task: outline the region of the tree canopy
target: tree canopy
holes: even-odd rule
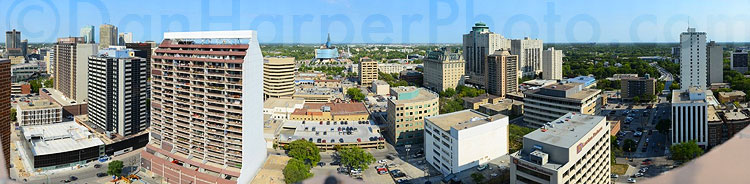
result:
[[[375,162],[375,159],[371,153],[367,152],[361,148],[353,146],[347,146],[338,150],[337,152],[340,158],[341,164],[348,166],[352,168],[362,169],[366,169],[371,163]]]
[[[108,168],[107,173],[109,175],[121,176],[122,171],[124,166],[122,161],[118,160],[114,160],[108,164]]]
[[[671,128],[671,121],[668,119],[661,119],[657,124],[655,128],[660,133],[666,135],[669,133],[669,129]]]
[[[319,148],[313,143],[305,140],[299,139],[301,140],[296,140],[290,143],[283,148],[288,151],[287,155],[298,160],[302,161],[306,164],[311,166],[319,162],[321,159]]]
[[[310,166],[306,165],[304,162],[297,159],[290,159],[287,163],[283,170],[284,180],[287,183],[296,183],[313,176],[313,174],[309,172],[310,168]]]
[[[350,88],[348,89],[347,90],[347,95],[353,100],[358,102],[362,102],[364,100],[365,96],[359,88]]]
[[[691,141],[681,143],[673,145],[670,147],[670,151],[672,156],[672,159],[675,160],[685,162],[689,161],[702,155],[704,152],[697,144],[695,140],[691,140]]]

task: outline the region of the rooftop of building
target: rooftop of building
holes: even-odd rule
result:
[[[301,139],[309,140],[311,137],[313,142],[317,142],[317,139],[326,140],[327,143],[342,143],[340,139],[343,139],[343,143],[354,143],[359,141],[364,142],[382,138],[378,127],[373,121],[304,121],[288,120],[290,121],[285,121],[278,135],[279,140],[283,142],[290,142],[294,140]],[[341,124],[342,122],[346,122],[346,124]],[[334,142],[330,142],[333,138]]]
[[[66,97],[59,91],[55,89],[51,88],[43,88],[41,89],[42,93],[46,93],[56,102],[63,106],[67,106],[81,104],[72,99],[70,99]]]
[[[579,83],[587,83],[596,81],[596,79],[594,77],[590,76],[578,76],[573,78],[567,79],[568,82]]]
[[[576,113],[569,113],[549,123],[545,129],[540,128],[524,136],[524,138],[541,142],[546,144],[553,145],[565,148],[569,148],[582,139],[587,133],[592,131],[597,124],[605,120],[605,116],[595,116]]]
[[[53,108],[61,108],[61,106],[46,99],[35,98],[30,100],[30,102],[20,102],[18,103],[18,107],[19,111],[28,110],[48,109]]]
[[[295,64],[295,58],[293,57],[266,57],[264,58],[263,59],[264,63],[277,64]]]
[[[501,102],[492,104],[490,103],[482,105],[480,106],[482,107],[493,110],[498,111],[502,110],[511,109],[513,105],[523,105],[523,102],[515,100],[510,99],[506,99],[502,101]]]
[[[88,131],[88,129],[72,121],[45,125],[25,126],[21,127],[25,140],[31,142],[31,151],[33,155],[45,155],[66,152],[95,146],[99,146],[104,144],[101,140]]]
[[[291,114],[298,115],[303,115],[311,113],[322,112],[329,112],[333,115],[361,114],[369,114],[364,104],[359,102],[355,103],[305,103],[302,109],[297,109]]]
[[[561,84],[556,84],[548,85],[538,89],[530,90],[524,93],[530,94],[534,94],[562,98],[566,98],[579,100],[583,100],[600,93],[602,91],[598,89],[583,88],[582,83],[563,83]]]
[[[745,96],[746,94],[742,91],[736,90],[734,90],[730,92],[719,92],[719,95],[722,96]]]
[[[673,90],[672,95],[672,103],[707,103],[708,101],[707,97],[706,97],[710,92],[708,93],[707,94],[705,90],[701,90],[697,88],[692,87],[687,90]]]
[[[391,90],[392,101],[397,104],[420,102],[439,98],[438,95],[428,90],[423,88],[419,88],[412,86],[401,86],[397,87],[392,87]]]
[[[373,80],[373,85],[390,85],[386,82],[381,80],[375,80],[374,82]]]
[[[296,104],[304,104],[305,100],[303,99],[283,98],[269,98],[264,101],[264,108],[268,108],[283,107],[292,108]]]
[[[534,86],[545,86],[549,85],[554,84],[558,81],[554,80],[547,80],[539,79],[536,79],[532,80],[526,81],[521,84],[524,84]]]
[[[713,106],[708,106],[708,110],[707,114],[708,116],[707,121],[710,122],[720,122],[722,121],[717,112],[716,108]]]
[[[474,103],[480,102],[483,101],[487,99],[495,99],[500,98],[500,97],[493,95],[485,93],[486,94],[482,94],[475,97],[463,97],[462,99],[467,102]]]
[[[426,118],[426,120],[434,124],[439,127],[445,131],[450,131],[452,128],[458,130],[462,130],[467,129],[491,122],[500,119],[508,117],[500,114],[493,116],[489,116],[474,110],[469,109],[446,114],[442,114],[437,116]]]

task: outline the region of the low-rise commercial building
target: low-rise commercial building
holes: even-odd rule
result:
[[[378,64],[378,71],[383,73],[387,73],[390,74],[395,73],[397,74],[403,71],[410,70],[414,70],[420,65],[416,64],[411,64],[391,63],[385,63],[383,64]]]
[[[550,122],[569,112],[573,112],[592,115],[598,114],[601,108],[606,102],[606,98],[602,97],[601,90],[597,89],[584,88],[585,84],[575,83],[567,83],[563,84],[555,84],[543,87],[542,88],[525,92],[524,105],[524,121],[536,126],[541,126],[548,122]]]
[[[31,92],[31,87],[29,83],[25,82],[20,82],[22,83],[12,83],[11,86],[11,95],[23,95],[30,94]]]
[[[80,103],[73,99],[68,98],[64,96],[61,92],[55,89],[51,88],[42,88],[40,91],[40,97],[51,101],[58,104],[62,107],[63,111],[63,117],[66,118],[71,119],[75,116],[88,114],[88,107],[86,102],[82,102]]]
[[[719,92],[719,96],[718,97],[719,101],[724,103],[735,102],[741,102],[745,101],[746,95],[743,91],[734,90],[730,92]]]
[[[386,82],[381,80],[377,80],[372,83],[371,90],[375,95],[379,95],[383,96],[384,95],[388,95],[390,91],[390,85]]]
[[[578,77],[567,79],[567,82],[572,83],[579,83],[583,84],[583,87],[588,88],[592,88],[596,87],[596,80],[594,77],[588,76],[578,76]]]
[[[303,108],[305,101],[301,99],[281,98],[269,98],[264,101],[263,112],[264,115],[268,115],[274,119],[283,119],[281,120],[289,119],[291,114],[297,109]]]
[[[503,98],[498,96],[487,94],[483,94],[475,97],[463,97],[462,99],[464,102],[463,106],[467,109],[471,109],[475,110],[479,109],[481,105],[490,104],[495,104],[503,100]]]
[[[343,98],[344,96],[341,89],[335,88],[316,88],[313,87],[309,88],[299,88],[295,89],[295,92],[292,98],[299,99],[304,99],[306,103],[322,103],[331,102],[337,98]]]
[[[425,158],[429,164],[439,171],[445,176],[458,173],[476,166],[484,164],[492,160],[508,154],[508,131],[509,118],[504,115],[499,115],[491,116],[472,110],[461,111],[425,118],[424,133],[424,146]]]
[[[392,144],[396,146],[423,143],[423,138],[424,118],[439,115],[439,103],[438,105],[439,96],[435,93],[428,90],[429,89],[422,88],[399,86],[401,87],[391,88],[391,97],[388,101],[387,110],[387,124],[386,137]]]
[[[523,136],[523,149],[511,155],[510,172],[510,183],[586,183],[601,184],[610,183],[610,139],[609,126],[605,117],[588,115],[577,113],[568,113],[548,123],[543,127]]]
[[[369,117],[369,113],[363,103],[305,103],[302,108],[296,109],[290,114],[289,118],[290,120],[309,121],[366,121]]]
[[[505,99],[493,104],[489,104],[480,105],[478,111],[490,115],[502,114],[504,115],[514,117],[523,115],[523,102],[518,100],[510,99]]]
[[[708,123],[708,148],[712,148],[721,144],[733,137],[739,132],[745,128],[750,124],[750,110],[748,109],[717,110],[714,109],[714,106],[709,106]]]
[[[334,150],[336,146],[355,146],[366,149],[371,148],[380,149],[385,148],[385,140],[380,133],[380,129],[372,122],[368,120],[354,121],[343,120],[337,121],[308,121],[292,120],[284,122],[276,140],[277,145],[282,146],[286,145],[296,140],[306,140],[315,144],[322,150]]]
[[[104,142],[92,134],[84,127],[72,121],[60,123],[43,125],[23,126],[21,128],[22,141],[23,147],[19,148],[19,152],[26,155],[29,163],[34,169],[41,170],[48,170],[72,167],[78,165],[82,165],[90,161],[97,160],[100,156],[105,155],[104,146]]]
[[[20,126],[41,125],[56,123],[62,122],[62,107],[58,104],[57,104],[45,99],[34,99],[29,102],[19,102],[17,105],[17,112],[16,116],[17,121]]]

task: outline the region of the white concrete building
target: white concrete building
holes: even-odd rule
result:
[[[551,47],[546,50],[544,50],[542,56],[543,56],[542,69],[542,79],[549,80],[561,80],[563,75],[562,70],[562,65],[563,61],[562,59],[564,56],[561,50],[555,50],[554,47]]]
[[[410,64],[390,63],[380,63],[382,64],[378,64],[378,70],[379,72],[391,74],[392,73],[399,73],[406,70],[415,70],[418,66],[418,64]]]
[[[695,140],[698,145],[704,147],[708,145],[708,110],[709,98],[713,98],[712,93],[696,87],[692,87],[687,90],[673,90],[671,106],[672,110],[672,144],[676,144],[693,140]]]
[[[688,28],[687,32],[680,33],[680,73],[681,77],[680,90],[687,90],[691,87],[697,87],[700,89],[706,89],[707,83],[707,65],[706,36],[706,32],[696,32],[694,28]]]
[[[523,39],[517,39],[511,40],[511,46],[510,50],[512,55],[517,55],[519,60],[517,65],[519,70],[518,77],[520,78],[525,77],[529,77],[537,75],[542,72],[542,62],[543,41],[538,39],[531,39],[527,37]]]
[[[711,83],[723,83],[723,46],[719,45],[714,41],[708,42],[707,51],[707,57],[709,65],[708,66],[708,81],[707,85],[710,86]]]
[[[480,22],[474,25],[471,32],[463,35],[463,50],[465,63],[465,72],[469,79],[465,82],[479,86],[483,86],[485,83],[486,67],[487,69],[486,62],[487,56],[502,48],[507,49],[511,49],[511,41],[503,37],[502,35],[491,32],[489,28],[485,24]]]
[[[295,109],[303,109],[305,101],[304,99],[280,98],[269,98],[264,101],[263,110],[263,115],[269,115],[271,118],[276,119],[289,120],[289,115],[293,113]]]
[[[610,183],[611,168],[610,163],[610,126],[605,117],[601,116],[584,115],[579,113],[568,113],[549,123],[543,128],[538,129],[528,134],[523,137],[523,147],[520,151],[511,154],[510,170],[510,183],[533,183],[556,184],[570,183],[603,184]]]
[[[388,95],[390,92],[390,85],[386,82],[381,80],[380,80],[373,81],[373,82],[370,90],[376,95]]]
[[[425,118],[424,135],[424,144],[425,160],[435,168],[441,171],[444,176],[457,173],[488,162],[508,153],[508,128],[509,118],[504,115],[489,116],[473,110],[465,110],[461,111]]]
[[[27,103],[20,102],[17,106],[17,113],[16,115],[17,121],[20,126],[39,125],[43,125],[47,124],[58,123],[62,121],[62,106],[58,105],[57,103],[53,103],[48,100],[38,99],[40,100],[33,100]]]

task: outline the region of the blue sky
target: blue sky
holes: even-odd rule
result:
[[[689,0],[650,0],[612,1],[576,0],[562,1],[540,0],[365,0],[255,0],[251,1],[229,0],[141,0],[119,1],[78,0],[0,0],[0,30],[20,29],[23,38],[35,42],[49,42],[58,37],[78,36],[80,28],[85,25],[95,25],[98,39],[98,26],[104,22],[118,26],[120,32],[133,32],[135,41],[161,40],[163,32],[176,31],[257,29],[261,43],[324,43],[326,33],[331,32],[333,43],[460,43],[462,34],[467,33],[475,22],[482,21],[491,26],[491,30],[510,38],[533,37],[548,42],[675,42],[688,25],[688,16],[691,26],[708,33],[708,39],[723,42],[750,42],[750,0],[705,1]],[[0,41],[6,41],[3,35]]]

